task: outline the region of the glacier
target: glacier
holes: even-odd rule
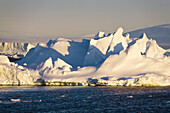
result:
[[[149,37],[144,32],[140,37],[136,37],[130,38],[130,34],[123,35],[123,29],[121,26],[116,32],[107,34],[101,31],[97,33],[95,37],[91,39],[84,39],[80,42],[76,42],[69,39],[59,38],[55,40],[50,40],[46,43],[38,43],[37,46],[31,46],[29,50],[25,56],[20,61],[10,62],[6,56],[2,55],[0,57],[0,85],[10,84],[27,85],[31,85],[40,80],[51,82],[57,81],[68,82],[76,82],[85,83],[94,81],[97,82],[104,83],[108,85],[123,86],[170,86],[170,55],[169,57],[170,50],[166,50],[159,46],[155,40]]]

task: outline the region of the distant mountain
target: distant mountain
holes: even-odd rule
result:
[[[166,49],[170,48],[170,24],[163,24],[165,25],[160,25],[146,28],[140,29],[133,31],[127,32],[130,34],[130,38],[141,37],[139,36],[143,33],[146,33],[148,37],[153,39],[157,41],[159,45],[165,49]]]

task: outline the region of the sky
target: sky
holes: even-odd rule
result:
[[[95,34],[99,31],[105,31],[106,33],[113,32],[120,26],[124,28],[125,32],[147,27],[164,24],[170,24],[170,0],[0,0],[0,38],[9,38],[13,39],[18,38],[33,38],[37,37],[41,38],[46,37],[77,37],[88,34]]]

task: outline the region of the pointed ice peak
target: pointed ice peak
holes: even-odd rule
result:
[[[157,40],[150,40],[152,41],[148,41],[147,45],[146,54],[147,57],[156,58],[163,58],[164,57],[164,53],[167,51],[165,50],[158,45],[156,41]]]
[[[121,27],[119,27],[115,34],[116,35],[122,35],[123,33],[123,28]]]
[[[105,37],[105,32],[99,31],[95,37],[98,38]]]
[[[128,33],[125,34],[125,39],[127,43],[129,43],[133,40],[131,39],[130,38],[130,34]]]
[[[141,39],[148,39],[146,34],[144,33],[138,38]]]
[[[129,39],[130,36],[128,32],[125,37]]]

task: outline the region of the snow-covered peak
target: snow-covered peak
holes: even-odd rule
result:
[[[107,35],[107,37],[97,38],[91,39],[90,44],[89,51],[88,49],[88,54],[86,56],[84,62],[85,60],[84,64],[89,66],[93,65],[97,65],[102,63],[105,59],[106,58],[111,54],[119,54],[120,51],[125,50],[126,50],[127,46],[128,46],[127,43],[130,39],[125,37],[123,37],[123,29],[120,27],[114,35],[110,33],[110,34]],[[99,32],[98,34],[100,34]]]
[[[146,50],[147,46],[147,43],[149,40],[146,35],[144,32],[136,41],[136,45],[137,43],[140,51],[138,51],[144,54]]]
[[[130,36],[128,32],[125,37],[128,39],[130,38]]]
[[[113,36],[113,38],[110,44],[110,48],[109,48],[108,52],[112,54],[118,54],[120,51],[125,50],[126,50],[127,46],[128,46],[126,37],[123,37],[122,33],[123,35],[123,29],[124,28],[120,27]]]
[[[164,53],[167,51],[165,50],[159,46],[155,40],[151,40],[147,42],[146,56],[152,58],[163,58],[164,57]]]
[[[125,37],[123,37],[123,28],[121,27],[119,28],[118,29],[113,36],[114,36],[114,40],[119,42],[120,41],[125,40]]]
[[[125,39],[127,43],[129,43],[133,40],[131,38],[130,40],[130,35],[128,33],[125,35]]]
[[[123,34],[123,28],[121,27],[120,26],[114,35],[117,36],[119,36]]]
[[[99,31],[95,37],[98,38],[105,37],[105,32]]]
[[[148,40],[148,38],[146,34],[145,33],[141,33],[143,34],[139,37],[139,39]]]

